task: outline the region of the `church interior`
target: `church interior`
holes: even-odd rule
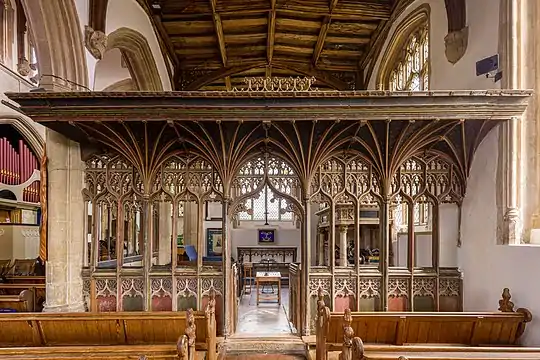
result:
[[[540,359],[540,288],[527,280],[540,270],[540,119],[538,115],[540,80],[540,3],[533,0],[77,0],[0,0],[0,359],[155,359],[208,360],[305,359],[318,360],[447,359]]]

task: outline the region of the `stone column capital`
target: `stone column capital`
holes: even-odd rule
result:
[[[348,229],[348,226],[346,225],[339,225],[339,229],[340,233],[346,233]]]

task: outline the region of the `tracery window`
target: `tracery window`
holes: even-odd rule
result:
[[[243,221],[293,221],[293,214],[287,200],[277,194],[266,184],[262,186],[261,182],[267,178],[275,189],[284,194],[293,196],[297,190],[297,177],[292,168],[282,161],[275,158],[263,159],[261,157],[246,163],[237,175],[235,188],[238,196],[249,194],[258,188],[262,188],[258,193],[246,200],[242,208],[238,213],[238,220]]]
[[[268,221],[293,221],[293,213],[287,210],[287,202],[283,199],[276,198],[272,190],[271,191],[266,184],[260,192],[258,197],[254,199],[248,199],[246,202],[246,211],[239,213],[239,220]]]
[[[393,69],[390,73],[389,78],[389,89],[392,91],[424,91],[429,89],[429,34],[427,21],[413,31],[410,35],[407,41],[402,48],[401,52],[395,60]]]

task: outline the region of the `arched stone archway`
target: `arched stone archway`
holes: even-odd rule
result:
[[[84,41],[74,0],[59,0],[55,1],[45,0],[21,0],[35,43],[41,77],[40,86],[48,90],[59,91],[80,91],[88,88],[88,74],[84,48]]]
[[[122,27],[109,34],[107,40],[107,50],[117,49],[121,50],[125,58],[127,65],[135,83],[137,90],[142,91],[163,91],[163,87],[157,66],[153,55],[147,40],[140,32],[124,27]]]
[[[10,114],[10,115],[0,115],[0,124],[10,125],[17,130],[28,143],[38,158],[40,158],[43,156],[44,152],[45,139],[33,125],[31,120],[23,116]]]

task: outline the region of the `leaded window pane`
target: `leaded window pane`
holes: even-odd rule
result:
[[[388,88],[392,91],[423,91],[428,90],[429,86],[428,72],[429,60],[429,47],[428,30],[427,23],[412,33],[407,43],[402,48],[402,52],[401,57],[398,57],[394,67],[390,74]]]

